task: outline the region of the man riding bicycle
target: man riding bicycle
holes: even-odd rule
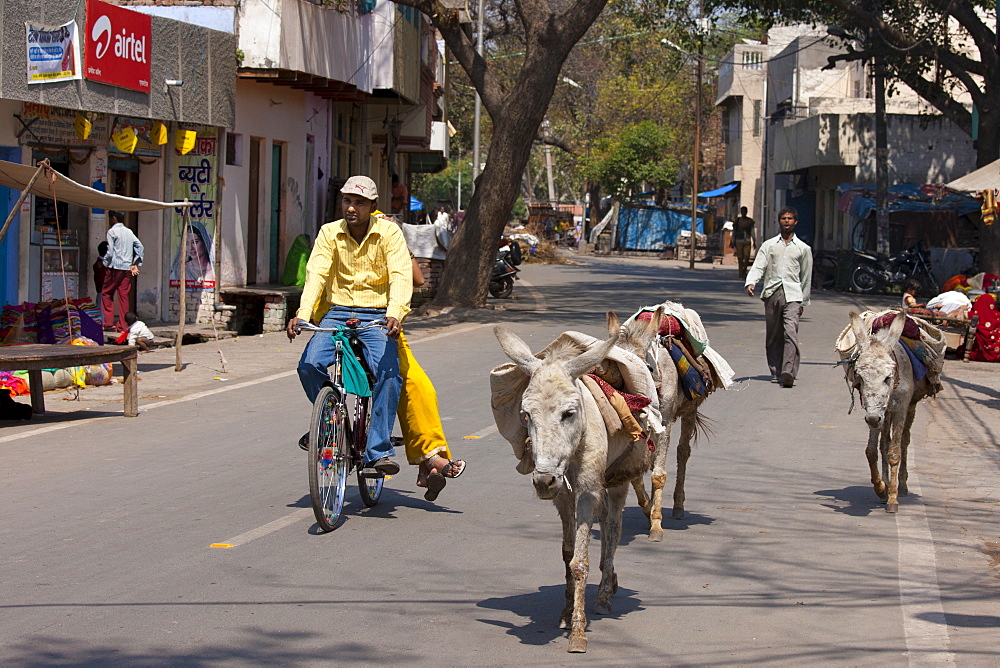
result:
[[[364,466],[376,474],[391,475],[398,473],[400,466],[390,458],[395,455],[390,439],[401,387],[397,342],[402,320],[408,312],[412,293],[412,269],[410,256],[399,226],[373,215],[378,197],[375,181],[365,176],[352,176],[341,189],[343,219],[322,225],[307,264],[307,272],[299,309],[287,326],[288,338],[294,340],[301,323],[321,317],[320,327],[344,326],[347,320],[356,319],[362,324],[385,318],[387,331],[371,328],[358,332],[364,351],[365,360],[375,376]],[[313,335],[306,346],[297,368],[300,381],[310,401],[314,402],[323,385],[329,378],[328,369],[333,360],[336,347],[331,336]],[[299,441],[300,447],[307,448],[309,436],[307,432]]]

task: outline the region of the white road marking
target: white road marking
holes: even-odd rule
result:
[[[415,338],[411,340],[407,336],[407,341],[412,345],[437,339],[456,334],[461,334],[481,328],[493,325],[495,323],[483,323],[479,324],[474,324],[447,331],[440,332],[423,337]]]
[[[156,402],[142,406],[141,411],[194,400],[221,393],[255,385],[296,374],[295,370],[272,374],[262,378],[224,386],[213,389],[195,393],[175,399]],[[106,416],[70,420],[62,423],[50,425],[0,438],[0,444],[72,427],[77,427],[90,421],[107,419]]]
[[[938,583],[934,545],[923,503],[902,504],[896,518],[898,541],[898,577],[903,627],[910,666],[932,666],[955,665],[955,658],[951,651],[947,621],[944,612]],[[908,466],[909,472],[908,487],[912,494],[921,499],[920,480],[914,470],[913,456],[914,448],[910,448]]]
[[[251,541],[274,532],[292,524],[296,523],[307,517],[313,517],[313,510],[309,508],[297,510],[287,515],[259,527],[243,533],[226,541],[220,541],[221,543],[230,545],[233,548],[243,545]]]

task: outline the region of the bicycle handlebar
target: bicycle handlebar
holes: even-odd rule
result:
[[[351,331],[360,331],[376,327],[383,328],[388,322],[384,319],[378,319],[372,321],[367,324],[355,327],[342,326],[332,327],[320,327],[308,322],[299,322],[298,329],[303,331],[322,332],[341,332],[345,333]]]

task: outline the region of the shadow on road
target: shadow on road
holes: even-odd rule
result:
[[[529,621],[522,625],[503,620],[482,618],[478,619],[482,623],[506,629],[506,633],[517,638],[524,645],[545,645],[568,634],[568,630],[558,628],[559,619],[565,600],[565,585],[553,585],[540,587],[538,592],[486,599],[476,605],[481,608],[510,612]],[[594,624],[608,618],[617,619],[629,613],[644,609],[636,597],[637,591],[621,587],[612,598],[612,613],[608,615],[595,615],[590,611],[597,594],[598,584],[589,584],[586,591],[588,615],[588,631],[593,632]]]

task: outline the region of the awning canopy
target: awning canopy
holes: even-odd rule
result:
[[[720,196],[733,190],[739,186],[739,182],[731,182],[731,183],[710,191],[703,192],[698,194],[698,198],[704,198]]]
[[[43,172],[29,190],[30,194],[43,197],[54,197],[59,201],[92,208],[125,211],[150,211],[175,207],[190,206],[187,202],[164,202],[128,197],[106,193],[76,182],[48,167],[44,167]],[[36,171],[36,167],[4,161],[0,161],[0,184],[22,192],[27,186]]]
[[[973,192],[978,192],[990,189],[1000,189],[1000,159],[993,162],[947,184],[947,187],[960,191]]]
[[[411,196],[409,204],[409,209],[412,211],[416,211],[420,210],[424,208],[424,204],[422,202]]]

